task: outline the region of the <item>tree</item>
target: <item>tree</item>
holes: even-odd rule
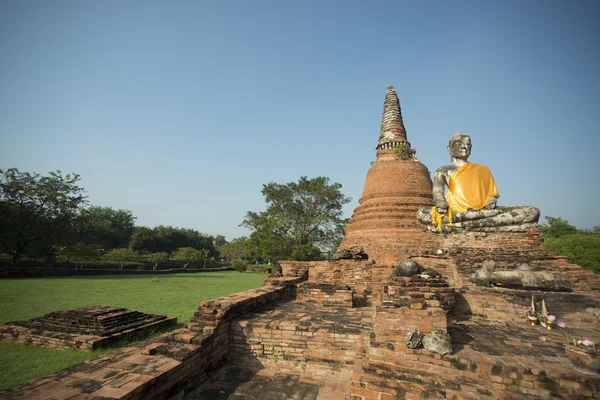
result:
[[[600,272],[600,235],[577,234],[555,237],[550,237],[544,240],[542,245],[549,253],[553,254],[566,256],[569,262],[577,264],[587,269],[591,269],[596,272]]]
[[[547,225],[542,224],[539,228],[541,236],[544,240],[548,238],[557,238],[562,236],[575,234],[579,232],[575,226],[569,224],[568,221],[561,218],[546,216]]]
[[[229,261],[247,259],[247,252],[248,238],[246,237],[234,238],[231,242],[223,244],[220,249],[220,255],[225,259]]]
[[[184,247],[178,249],[172,254],[171,259],[184,262],[183,269],[186,269],[190,263],[195,262],[201,262],[203,255],[199,250],[189,247]]]
[[[169,259],[169,254],[165,252],[155,252],[157,253],[152,253],[147,256],[147,260],[153,264],[152,269],[155,270],[157,269],[160,263],[165,261]]]
[[[138,253],[130,249],[121,248],[119,249],[115,249],[104,255],[102,258],[108,261],[113,261],[119,263],[119,269],[123,269],[125,262],[131,262],[135,261],[139,258]]]
[[[265,261],[269,262],[284,259],[291,259],[294,247],[295,239],[289,235],[283,227],[278,225],[277,220],[270,218],[266,215],[262,215],[257,217],[254,221],[256,228],[254,232],[252,232],[246,245],[246,249],[245,258],[255,260]]]
[[[92,245],[96,245],[102,248],[107,249],[119,248],[128,246],[135,226],[135,218],[131,211],[122,209],[116,210],[110,207],[93,206],[82,210],[77,220],[78,224],[78,237],[81,242]]]
[[[157,245],[159,251],[165,251],[171,253],[178,248],[185,247],[191,247],[200,250],[203,248],[207,248],[212,252],[214,252],[213,236],[208,235],[204,235],[197,231],[192,229],[180,228],[169,226],[158,226],[153,229],[156,237]]]
[[[143,226],[139,226],[134,228],[134,230],[130,238],[129,246],[132,250],[141,251],[154,252],[158,250],[158,246],[156,234],[154,230],[150,228]]]
[[[223,235],[216,235],[213,241],[214,248],[218,256],[220,254],[220,250],[223,245],[227,243],[227,241]]]
[[[61,171],[49,172],[48,177],[36,173],[20,172],[16,167],[6,170],[0,169],[0,250],[7,253],[11,256],[13,266],[32,246],[49,247],[68,243],[74,239],[73,230],[73,222],[79,210],[86,202],[83,188],[79,187],[77,183],[80,179],[79,175],[75,174],[62,175]]]
[[[203,269],[207,268],[206,267],[206,263],[209,257],[210,252],[208,249],[204,248],[200,250],[200,251],[202,255],[203,263]]]
[[[256,252],[264,260],[276,260],[285,257],[318,258],[314,248],[321,250],[332,250],[339,241],[343,235],[343,228],[348,220],[342,218],[342,206],[352,200],[341,193],[341,185],[337,183],[329,184],[329,178],[321,177],[310,179],[306,177],[301,177],[298,182],[292,182],[285,184],[270,183],[263,186],[262,193],[267,204],[266,211],[257,213],[249,211],[241,225],[253,231],[249,241],[254,243]]]
[[[66,257],[67,262],[71,261],[75,263],[75,267],[82,269],[85,263],[92,262],[100,259],[101,253],[101,249],[97,246],[93,245],[89,245],[82,243],[76,243],[76,244],[64,247],[59,250],[59,255]]]

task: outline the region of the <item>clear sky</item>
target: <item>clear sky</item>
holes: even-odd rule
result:
[[[417,157],[432,171],[449,161],[446,147],[450,136],[460,130],[473,136],[472,161],[490,166],[500,191],[499,205],[537,205],[545,215],[565,218],[581,229],[600,224],[600,5],[599,1],[286,1],[148,1],[0,1],[0,168],[17,167],[23,171],[44,173],[57,169],[80,174],[91,204],[132,210],[139,226],[172,225],[233,238],[250,233],[239,226],[247,210],[263,211],[262,183],[296,181],[301,176],[325,176],[343,185],[342,191],[354,200],[344,208],[348,218],[359,202],[370,161],[374,160],[386,87],[393,83],[399,96],[408,138],[417,150]]]

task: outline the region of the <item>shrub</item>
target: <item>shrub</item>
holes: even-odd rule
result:
[[[234,260],[232,263],[232,268],[240,272],[243,272],[247,270],[248,266],[248,264],[240,260]]]
[[[399,159],[404,160],[408,160],[408,159],[412,158],[414,153],[409,144],[405,142],[401,142],[394,146],[393,150],[395,154]]]
[[[124,249],[115,249],[104,255],[102,258],[108,261],[113,261],[119,263],[119,269],[123,269],[125,262],[131,262],[135,261],[139,258],[138,253],[132,250],[128,249]]]
[[[573,235],[567,235],[555,238],[551,237],[546,238],[542,245],[549,253],[553,254],[566,256],[569,262],[577,264],[587,269],[593,270],[597,273],[600,272],[600,236],[596,235],[575,234]]]
[[[315,246],[311,243],[300,245],[295,245],[292,252],[291,257],[293,260],[302,261],[306,261],[319,260],[320,256],[320,250]]]

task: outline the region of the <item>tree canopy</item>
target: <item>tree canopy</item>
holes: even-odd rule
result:
[[[125,255],[129,262],[133,254],[172,253],[177,249],[189,247],[198,250],[199,258],[205,265],[209,258],[218,256],[217,248],[228,243],[222,235],[213,236],[201,233],[193,229],[164,226],[151,227],[135,226],[136,218],[130,210],[88,205],[84,190],[79,184],[80,176],[76,174],[63,175],[60,171],[50,172],[46,175],[19,171],[16,167],[5,170],[0,169],[0,253],[10,255],[13,266],[23,257],[33,258],[34,262],[39,258],[43,257],[52,262],[57,254],[64,260],[81,265],[101,258],[114,260]],[[166,258],[161,254],[157,262],[161,262]]]
[[[77,218],[78,238],[81,243],[98,245],[102,248],[107,249],[119,248],[128,246],[135,226],[135,218],[131,211],[122,209],[116,210],[110,207],[91,206],[91,207],[83,209]]]
[[[310,179],[304,176],[297,181],[285,184],[271,183],[263,185],[262,193],[267,204],[266,210],[262,212],[249,211],[241,225],[252,230],[247,250],[256,258],[267,261],[289,258],[307,260],[318,258],[321,251],[332,251],[343,238],[343,229],[348,220],[342,218],[342,206],[352,200],[341,193],[341,183],[329,183],[329,178],[321,177]]]
[[[562,236],[574,234],[579,233],[576,227],[570,224],[565,219],[547,216],[545,218],[548,224],[540,224],[540,234],[543,239],[550,238],[558,238]]]
[[[86,198],[83,194],[84,190],[78,186],[79,175],[75,174],[62,175],[61,171],[50,172],[46,177],[36,173],[22,172],[15,168],[4,170],[0,169],[0,250],[11,255],[14,264],[29,250],[36,248],[49,248],[58,243],[64,243],[73,239],[73,222],[79,210],[86,202]]]
[[[600,272],[600,227],[595,226],[590,230],[579,230],[574,226],[569,224],[565,219],[547,216],[546,218],[547,224],[540,225],[540,230],[543,241],[542,246],[551,254],[566,256],[570,262],[580,265],[585,268]]]

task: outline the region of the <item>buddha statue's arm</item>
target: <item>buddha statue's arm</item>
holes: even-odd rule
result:
[[[433,197],[436,208],[439,213],[447,213],[448,205],[445,199],[445,189],[447,185],[447,172],[444,167],[442,167],[435,171],[434,175],[433,184]]]
[[[495,209],[496,207],[497,202],[497,198],[495,197],[493,197],[489,199],[484,207],[484,209],[488,210]]]

